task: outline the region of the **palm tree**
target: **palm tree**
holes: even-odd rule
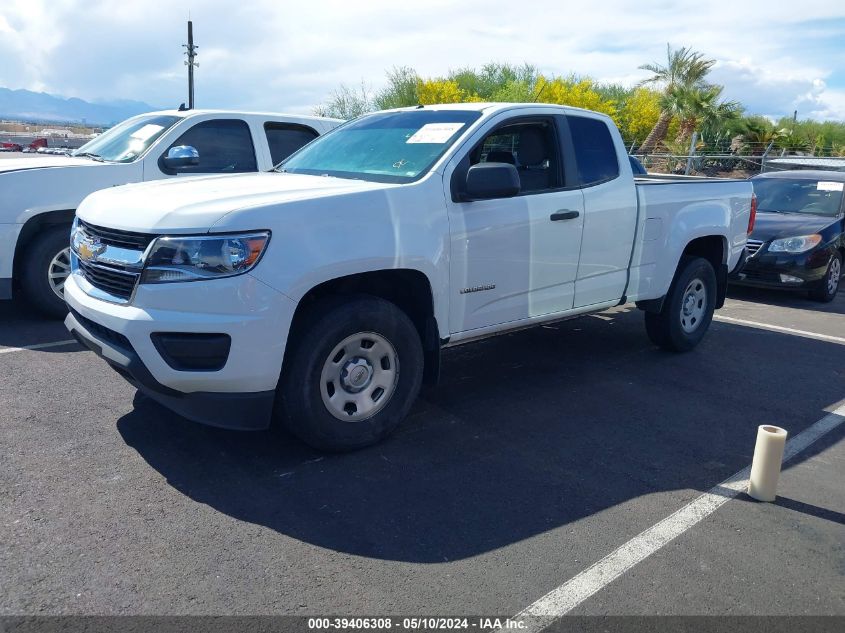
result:
[[[719,101],[723,86],[709,85],[703,88],[697,87],[682,87],[676,89],[678,104],[676,108],[681,119],[679,131],[676,141],[687,141],[698,128],[701,132],[702,140],[713,139],[721,133],[726,123],[738,119],[742,109],[739,103],[734,101]]]
[[[742,139],[746,145],[748,151],[753,155],[761,155],[764,151],[772,142],[776,142],[779,138],[788,132],[784,129],[778,129],[775,124],[763,117],[757,116],[745,118],[742,123]]]
[[[782,134],[776,143],[780,148],[785,150],[790,153],[806,152],[809,148],[810,144],[809,139],[804,135],[794,130],[790,130]]]
[[[661,112],[656,123],[640,148],[640,152],[649,152],[665,139],[674,114],[678,112],[681,106],[678,89],[685,88],[706,87],[704,80],[715,60],[705,59],[702,54],[685,47],[674,50],[667,43],[667,60],[665,65],[655,63],[642,65],[638,68],[651,72],[652,76],[642,81],[637,85],[660,85],[663,90],[663,100]]]

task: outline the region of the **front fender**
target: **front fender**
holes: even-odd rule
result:
[[[301,200],[236,212],[214,227],[215,231],[244,226],[269,227],[273,235],[262,260],[252,273],[257,278],[298,302],[314,287],[337,278],[374,271],[400,269],[413,270],[424,274],[431,287],[436,321],[443,326],[448,323],[448,299],[449,231],[442,186],[432,186],[432,178],[405,186],[349,193],[331,197]]]

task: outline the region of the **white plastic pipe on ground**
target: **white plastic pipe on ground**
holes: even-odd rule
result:
[[[775,500],[778,480],[780,474],[786,439],[788,434],[785,429],[770,425],[759,426],[751,468],[748,489],[748,495],[760,501],[771,502]]]

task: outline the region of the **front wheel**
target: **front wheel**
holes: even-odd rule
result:
[[[711,322],[715,307],[716,297],[716,275],[710,262],[703,258],[684,256],[681,262],[659,313],[646,313],[645,318],[646,331],[652,342],[665,349],[677,352],[684,352],[693,349],[703,338]]]
[[[817,288],[809,292],[810,298],[817,301],[826,303],[832,301],[836,296],[839,287],[842,270],[842,257],[839,252],[834,252],[829,263],[825,276]]]
[[[60,226],[45,231],[26,245],[22,265],[21,281],[24,292],[29,300],[41,313],[54,318],[64,318],[68,311],[63,296],[65,282],[71,271],[69,240],[70,227]]]
[[[296,332],[286,359],[279,390],[283,422],[292,433],[315,448],[337,452],[357,449],[376,443],[390,434],[407,414],[420,389],[423,370],[423,350],[417,330],[406,314],[392,303],[374,297],[354,296],[329,302],[310,310],[304,326]]]

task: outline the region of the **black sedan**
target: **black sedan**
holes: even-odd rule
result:
[[[807,291],[812,299],[825,302],[831,301],[838,290],[845,250],[843,231],[845,172],[807,171],[796,170],[761,174],[751,179],[757,199],[757,213],[755,225],[747,243],[748,258],[745,264],[731,279],[732,283],[762,287],[797,289]]]

